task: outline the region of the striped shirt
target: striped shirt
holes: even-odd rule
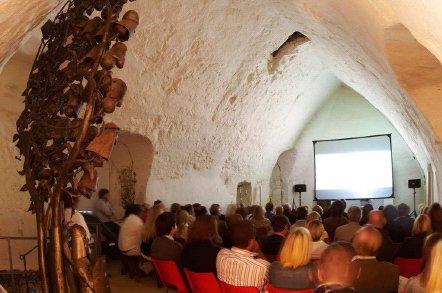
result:
[[[238,286],[248,286],[255,287],[262,289],[268,281],[269,264],[266,260],[255,258],[256,253],[234,247],[231,249],[222,249],[218,254],[216,261],[216,267],[219,280],[231,285]]]

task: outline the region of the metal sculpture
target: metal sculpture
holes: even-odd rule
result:
[[[126,89],[126,85],[121,79],[113,78],[111,69],[124,67],[127,48],[125,44],[139,23],[138,14],[132,10],[125,13],[120,21],[119,17],[126,0],[68,0],[61,9],[53,21],[49,20],[42,27],[42,41],[30,73],[27,87],[23,93],[25,106],[17,122],[17,133],[12,137],[20,152],[19,160],[23,159],[23,170],[18,173],[26,177],[26,182],[20,190],[29,192],[31,204],[29,210],[36,214],[38,241],[38,254],[42,292],[92,292],[105,291],[102,260],[96,261],[93,271],[85,258],[84,237],[83,232],[78,226],[67,231],[62,224],[62,193],[69,194],[68,189],[89,197],[95,189],[98,178],[96,168],[103,166],[103,160],[108,160],[117,136],[118,128],[114,123],[103,123],[103,116],[121,106]],[[76,287],[66,281],[69,269],[73,272],[74,278],[80,285]],[[69,245],[62,240],[70,235],[71,240]]]

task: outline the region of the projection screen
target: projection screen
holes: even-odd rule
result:
[[[338,199],[355,199],[384,198],[393,197],[393,173],[391,139],[391,134],[373,136],[330,140],[313,141],[314,149],[315,175],[315,196],[316,200]]]

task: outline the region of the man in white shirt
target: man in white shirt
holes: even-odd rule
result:
[[[64,191],[63,202],[64,200],[64,223],[67,228],[69,228],[77,224],[83,227],[86,233],[87,241],[91,244],[91,235],[85,220],[82,214],[78,210],[78,206],[80,201],[81,195],[73,192],[72,188],[66,188]]]
[[[335,236],[334,240],[337,241],[342,241],[351,242],[355,234],[361,227],[359,224],[361,216],[361,210],[358,206],[353,206],[349,208],[348,213],[349,223],[338,227],[335,232]]]
[[[142,237],[144,228],[144,223],[147,218],[147,210],[141,205],[130,205],[126,210],[126,217],[123,222],[121,226],[119,235],[118,240],[118,247],[122,253],[128,256],[143,256],[140,249],[142,241]]]
[[[269,262],[258,257],[262,256],[259,250],[259,246],[255,239],[254,231],[250,222],[242,221],[232,226],[231,236],[233,247],[230,249],[223,249],[219,252],[216,260],[216,264],[218,279],[221,281],[234,286],[244,286],[257,287],[260,291],[268,281]]]

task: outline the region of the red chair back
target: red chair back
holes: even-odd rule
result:
[[[275,287],[270,284],[268,284],[267,287],[268,293],[313,293],[313,289],[308,289],[296,290],[280,289]]]
[[[181,293],[187,293],[188,291],[187,287],[181,274],[177,266],[174,261],[170,260],[159,260],[152,257],[152,262],[160,279],[164,286],[175,290]]]
[[[396,258],[395,260],[395,264],[399,267],[400,275],[407,278],[418,275],[421,271],[421,259],[416,259],[400,258]]]
[[[258,288],[254,287],[240,286],[236,286],[228,284],[224,282],[220,281],[221,292],[224,293],[255,293],[259,292]]]
[[[203,293],[207,292],[216,293],[221,293],[221,289],[217,279],[213,273],[198,273],[194,272],[184,269],[185,274],[191,289],[192,293]]]

